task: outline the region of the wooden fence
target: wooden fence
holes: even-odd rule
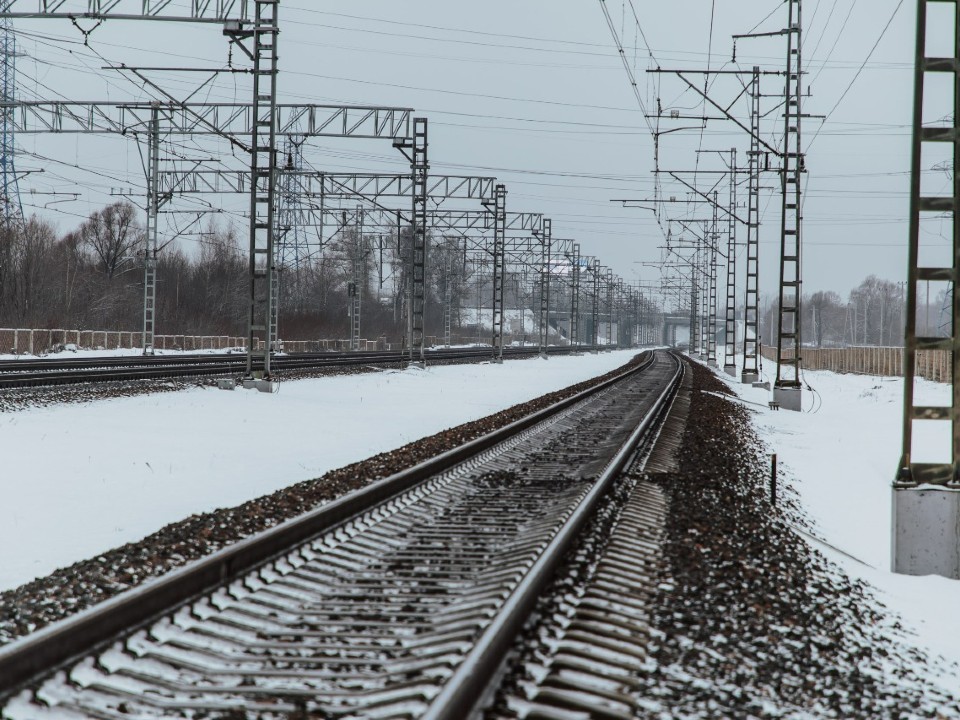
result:
[[[903,347],[884,347],[864,346],[841,348],[804,348],[802,352],[802,368],[810,370],[827,370],[840,373],[852,373],[899,377],[903,376]],[[950,352],[942,350],[922,350],[917,352],[916,375],[937,382],[950,382],[952,358]],[[762,350],[763,357],[776,361],[776,347],[763,345]],[[787,358],[792,357],[792,351],[786,351]]]

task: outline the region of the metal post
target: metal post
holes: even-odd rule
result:
[[[572,288],[571,297],[570,342],[572,346],[580,347],[580,313],[579,304],[580,298],[581,264],[580,243],[573,243],[573,260],[571,274],[571,284]]]
[[[718,193],[714,191],[712,206],[713,215],[710,228],[708,253],[709,263],[709,291],[707,341],[707,361],[713,367],[717,366],[716,348],[718,297],[718,270],[717,265],[719,238],[718,223],[719,219],[718,210]]]
[[[249,270],[250,290],[246,376],[251,379],[255,376],[254,358],[262,359],[262,379],[271,380],[271,340],[276,334],[272,304],[275,266],[274,241],[275,228],[274,223],[277,160],[276,155],[276,137],[278,6],[278,0],[255,0],[255,15],[252,30],[253,52],[253,86],[252,119]],[[257,351],[257,343],[261,334],[264,341],[261,355]]]
[[[751,108],[751,143],[748,158],[748,200],[744,314],[743,363],[741,374],[741,381],[746,384],[751,384],[760,380],[759,323],[760,319],[759,298],[759,255],[761,151],[759,138],[760,128],[760,68],[754,66],[750,86]]]
[[[605,280],[607,288],[606,298],[608,323],[607,324],[607,350],[613,345],[613,323],[615,296],[615,284],[613,280],[613,273],[612,268],[608,268],[606,273]]]
[[[550,294],[551,290],[550,283],[552,268],[552,221],[546,217],[542,223],[541,245],[542,249],[540,326],[540,356],[547,359],[547,350],[549,343],[549,334]]]
[[[727,264],[726,303],[724,345],[724,372],[731,377],[736,377],[735,351],[736,347],[736,286],[737,264],[736,257],[737,249],[736,245],[737,171],[737,148],[730,148],[729,204],[727,238]]]
[[[780,287],[778,312],[777,371],[773,398],[783,408],[798,411],[802,410],[800,373],[802,344],[801,325],[801,226],[802,222],[801,181],[805,168],[801,137],[802,103],[802,33],[801,0],[789,0],[789,21],[786,33],[788,45],[785,85],[784,125],[785,130],[781,175],[782,204],[781,227]]]
[[[159,180],[159,161],[160,129],[159,108],[156,104],[151,110],[150,128],[148,142],[147,183],[147,215],[144,256],[144,289],[142,346],[144,355],[154,355],[154,342],[156,299],[156,270],[158,246]]]
[[[365,264],[366,249],[363,231],[363,221],[364,213],[362,208],[357,208],[356,224],[357,231],[353,261],[353,271],[351,301],[351,347],[352,351],[358,351],[361,332],[361,305],[363,288],[366,281]]]
[[[410,363],[421,366],[425,365],[424,342],[425,281],[426,261],[428,174],[428,122],[426,118],[414,118],[413,142],[411,156],[411,165],[413,184],[413,217],[409,276],[408,317],[408,342]]]
[[[960,204],[960,119],[960,10],[955,3],[940,3],[935,6],[953,13],[953,28],[946,26],[944,11],[928,21],[929,6],[936,0],[918,0],[915,75],[908,268],[905,319],[903,447],[893,491],[893,568],[895,572],[915,575],[938,574],[957,579],[960,575],[960,543],[956,531],[956,519],[960,510],[958,463],[960,459],[960,337],[960,294],[956,290],[960,277],[960,226],[956,220]],[[914,396],[918,351],[945,350],[952,355],[951,402],[941,406],[918,405]],[[920,283],[941,282],[954,297],[948,337],[936,337],[926,328],[927,336],[918,336],[917,315]],[[945,215],[952,230],[951,265],[936,267],[921,264],[921,226],[924,219],[936,218],[939,223]],[[938,196],[924,195],[924,152],[934,149],[933,143],[949,143],[952,147],[953,186],[949,194]],[[949,73],[954,89],[950,126],[944,127],[940,121],[925,123],[925,82],[934,73]],[[914,462],[913,441],[917,421],[923,421],[929,426],[951,423],[951,442],[940,462]],[[926,57],[927,34],[953,34],[953,57]],[[941,114],[940,106],[933,106],[927,112]]]
[[[499,184],[495,188],[494,209],[494,230],[493,263],[492,336],[494,359],[498,363],[502,362],[503,356],[504,301],[505,269],[506,211],[505,204],[507,191],[505,185]]]
[[[451,344],[452,308],[452,288],[450,276],[451,272],[449,266],[445,275],[444,290],[444,346],[449,349]]]
[[[600,278],[599,261],[594,258],[591,268],[593,275],[592,315],[591,345],[594,353],[599,352],[599,310]]]
[[[0,212],[0,221],[5,229],[22,222],[23,215],[15,164],[15,109],[13,105],[16,101],[16,39],[11,18],[5,17],[0,20],[0,81],[2,81],[2,98],[3,106],[0,110],[0,173],[2,173],[2,192]]]

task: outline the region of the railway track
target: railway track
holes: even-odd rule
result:
[[[231,354],[144,356],[0,361],[0,389],[11,388],[110,382],[128,380],[151,380],[192,377],[208,377],[238,375],[245,371],[246,360],[244,353]],[[370,365],[394,365],[406,362],[409,356],[400,352],[378,351],[374,352],[334,352],[281,355],[272,359],[272,366],[276,372]],[[463,349],[441,349],[429,351],[427,361],[442,362],[477,360],[490,358],[491,348],[467,348]],[[504,348],[505,357],[519,357],[536,354],[537,350],[526,348]],[[568,354],[571,349],[560,347],[548,348],[548,354]],[[590,351],[593,347],[583,346],[578,351]]]
[[[0,716],[5,720],[32,718],[350,718],[395,717],[465,718],[483,696],[537,600],[570,547],[621,470],[653,441],[682,375],[679,360],[659,351],[634,370],[502,429],[200,561],[0,650]]]

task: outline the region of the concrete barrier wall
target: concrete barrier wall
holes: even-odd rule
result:
[[[904,351],[902,347],[884,347],[865,346],[841,348],[804,348],[802,352],[802,367],[811,370],[828,370],[840,373],[854,373],[896,377],[903,377],[903,357]],[[949,382],[951,378],[951,352],[941,350],[922,350],[917,352],[917,362],[916,375],[937,382]],[[776,361],[776,347],[763,345],[762,350],[763,357]],[[787,351],[787,358],[792,357],[792,351]]]

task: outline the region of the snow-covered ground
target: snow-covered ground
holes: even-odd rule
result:
[[[901,451],[903,379],[805,370],[804,379],[816,392],[804,391],[804,413],[769,410],[770,392],[746,386],[728,378],[730,387],[751,405],[754,425],[771,452],[777,453],[779,474],[793,484],[814,527],[814,533],[828,544],[809,539],[813,546],[835,562],[844,572],[875,587],[878,599],[901,617],[908,634],[913,633],[917,646],[947,660],[941,680],[951,691],[960,695],[960,669],[954,663],[960,663],[960,582],[935,576],[909,577],[890,573],[892,485]],[[948,386],[921,380],[916,389],[918,399],[927,404],[949,404]],[[764,361],[765,380],[775,374],[775,364]]]
[[[282,383],[279,394],[201,389],[50,407],[0,414],[0,448],[5,459],[0,491],[0,590],[11,588],[63,566],[139,538],[191,514],[236,504],[610,370],[626,362],[632,351],[605,354],[510,361],[502,365],[445,366]],[[781,476],[795,487],[821,541],[809,540],[844,572],[875,587],[879,599],[902,617],[917,646],[945,659],[942,683],[960,690],[960,613],[960,582],[936,577],[905,577],[890,573],[891,483],[900,453],[902,385],[901,379],[807,371],[804,377],[817,393],[804,392],[806,413],[768,410],[769,392],[728,382],[753,412],[753,422],[765,444],[778,455]],[[948,386],[922,381],[917,394],[927,404],[947,404]]]
[[[594,355],[506,361],[503,365],[473,364],[284,382],[276,395],[239,390],[232,392],[200,388],[175,392],[0,413],[0,449],[3,459],[0,493],[0,590],[8,589],[64,566],[145,536],[191,514],[232,506],[334,469],[607,372],[627,362],[637,351],[623,351]]]

